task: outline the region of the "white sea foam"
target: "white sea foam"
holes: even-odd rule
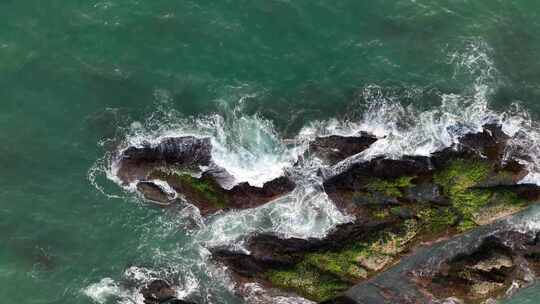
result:
[[[492,60],[492,51],[486,43],[479,39],[471,39],[466,41],[464,50],[452,52],[448,61],[456,66],[456,73],[465,73],[472,77],[472,88],[460,94],[440,94],[441,105],[430,110],[420,111],[411,105],[405,106],[399,103],[399,97],[385,92],[384,88],[376,85],[371,85],[364,88],[362,95],[367,104],[367,109],[359,120],[339,121],[335,119],[314,122],[302,129],[298,138],[306,139],[334,134],[352,136],[364,131],[375,135],[380,139],[367,149],[347,162],[355,162],[368,160],[378,156],[385,156],[391,158],[399,158],[405,155],[420,155],[427,156],[457,142],[459,138],[468,133],[481,132],[484,124],[493,123],[502,125],[503,130],[510,138],[508,154],[525,165],[530,173],[520,182],[540,184],[540,127],[531,118],[527,111],[514,104],[508,112],[497,112],[489,107],[490,96],[502,80]]]
[[[540,206],[535,205],[531,207],[529,211],[517,215],[507,219],[507,223],[515,229],[524,233],[536,233],[540,231]]]
[[[212,218],[205,228],[199,231],[198,238],[209,247],[224,246],[236,244],[240,246],[238,242],[244,236],[255,233],[274,233],[286,238],[306,238],[310,237],[319,238],[324,237],[335,225],[351,221],[352,217],[343,214],[332,204],[325,193],[312,187],[297,187],[292,193],[258,208],[245,210],[233,211]]]
[[[130,126],[123,147],[117,154],[119,154],[129,146],[140,147],[147,143],[156,145],[166,138],[186,136],[210,137],[212,145],[212,159],[219,166],[227,170],[235,179],[236,183],[247,182],[253,186],[262,187],[264,183],[283,175],[285,168],[292,165],[297,159],[300,149],[287,148],[269,120],[263,118],[257,115],[241,115],[242,101],[240,99],[238,106],[225,115],[214,114],[201,117],[184,117],[178,113],[169,109],[162,111],[160,115],[156,114],[143,124],[138,123],[136,127]],[[113,159],[109,167],[110,177],[113,181],[117,168],[117,160]]]
[[[165,181],[164,181],[157,179],[153,179],[155,180],[151,180],[151,182],[159,187],[162,191],[168,195],[170,199],[175,199],[178,197],[178,193]]]
[[[83,290],[83,293],[89,297],[93,300],[98,303],[103,304],[111,297],[116,296],[121,292],[118,286],[115,281],[110,278],[103,278],[100,282],[92,284]]]
[[[116,303],[121,304],[144,304],[144,299],[141,294],[133,290],[131,290],[120,287],[120,285],[111,278],[103,278],[100,282],[92,284],[85,288],[82,292],[87,296],[97,303],[101,304],[110,303],[111,300],[116,300]]]
[[[510,153],[526,165],[530,173],[522,182],[540,183],[540,137],[539,128],[525,111],[516,106],[508,112],[498,113],[489,107],[490,94],[499,84],[500,76],[492,60],[492,51],[483,40],[473,39],[466,41],[463,50],[450,52],[449,62],[456,67],[456,74],[471,75],[471,89],[457,94],[440,94],[441,106],[423,112],[399,103],[399,96],[389,95],[382,87],[375,85],[366,86],[363,91],[363,100],[367,101],[367,109],[358,120],[341,121],[336,119],[314,122],[302,129],[294,140],[297,146],[289,147],[284,144],[271,122],[256,115],[241,114],[243,101],[226,115],[217,114],[194,118],[185,118],[166,107],[142,123],[133,123],[125,132],[124,147],[146,143],[158,144],[163,138],[189,135],[211,138],[213,147],[212,155],[215,162],[233,175],[237,182],[248,182],[256,187],[281,175],[286,169],[298,185],[293,192],[258,208],[220,213],[204,220],[194,206],[188,206],[173,217],[163,216],[148,225],[149,229],[141,238],[140,250],[153,253],[150,268],[128,268],[121,279],[143,284],[154,278],[173,277],[178,283],[177,293],[180,298],[194,295],[208,303],[218,303],[212,295],[234,288],[222,268],[217,268],[210,262],[207,248],[217,246],[231,246],[244,251],[242,241],[247,235],[258,233],[274,233],[284,237],[323,237],[336,225],[353,220],[333,205],[321,188],[322,182],[316,171],[323,165],[316,159],[308,157],[297,166],[292,166],[306,149],[306,143],[317,136],[339,135],[352,136],[364,131],[375,135],[380,139],[368,149],[355,157],[358,162],[381,155],[396,158],[406,155],[426,155],[452,145],[465,133],[481,131],[485,123],[499,123],[510,137]],[[127,289],[111,279],[105,279],[84,289],[84,293],[99,304],[112,297],[120,299],[118,303],[137,297],[136,289]],[[115,161],[109,155],[99,162],[89,174],[96,186],[101,189],[95,178],[98,173],[105,173],[108,178],[117,183]],[[533,217],[518,223],[525,229],[540,229],[540,220]],[[273,297],[273,303],[307,303],[298,298]],[[175,245],[178,226],[189,231],[180,246]],[[156,248],[153,241],[157,237],[174,244],[166,248]],[[253,286],[253,296],[248,302],[255,303],[262,297],[257,286]],[[183,225],[187,222],[192,222],[191,228]]]

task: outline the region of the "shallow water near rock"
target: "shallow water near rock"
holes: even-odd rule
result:
[[[540,182],[540,137],[536,123],[540,116],[538,63],[540,3],[531,1],[344,1],[337,4],[324,1],[242,1],[211,3],[196,1],[42,1],[1,1],[0,6],[0,138],[3,143],[0,147],[0,296],[7,303],[143,303],[135,288],[154,277],[168,276],[177,280],[177,295],[202,303],[243,303],[231,292],[227,276],[209,261],[207,248],[227,244],[241,245],[241,238],[252,232],[277,232],[285,236],[322,237],[331,227],[350,219],[335,208],[317,186],[318,163],[307,162],[297,173],[303,185],[286,197],[257,209],[215,214],[204,220],[194,208],[182,206],[168,210],[151,207],[135,194],[117,186],[110,172],[110,155],[117,147],[171,135],[209,135],[215,145],[214,157],[239,180],[259,184],[281,174],[283,169],[295,163],[307,140],[317,135],[350,134],[363,130],[385,138],[358,157],[367,159],[382,153],[396,158],[403,154],[426,154],[452,143],[461,134],[476,130],[489,120],[501,121],[506,131],[529,150],[530,182]],[[540,294],[540,287],[533,286],[504,303],[533,303]]]

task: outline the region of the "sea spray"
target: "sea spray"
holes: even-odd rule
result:
[[[197,117],[185,117],[167,107],[166,103],[144,123],[133,124],[124,130],[125,137],[119,151],[108,154],[90,172],[90,178],[98,188],[95,176],[102,172],[115,183],[116,157],[125,148],[146,143],[157,144],[165,137],[184,136],[210,137],[214,147],[212,153],[214,161],[231,173],[237,182],[248,182],[256,187],[282,174],[286,169],[299,185],[293,192],[270,203],[254,209],[217,213],[204,220],[189,201],[176,218],[163,216],[148,225],[149,229],[141,238],[140,250],[152,252],[150,264],[136,280],[127,270],[119,281],[136,281],[135,286],[127,287],[107,278],[86,288],[85,293],[98,302],[107,297],[132,298],[139,286],[157,277],[174,278],[179,286],[179,295],[200,298],[210,303],[225,290],[232,290],[237,287],[232,285],[223,269],[211,263],[207,248],[218,246],[230,246],[242,251],[245,237],[257,233],[274,233],[284,237],[322,237],[337,224],[352,221],[351,217],[341,213],[329,200],[321,187],[322,180],[318,172],[324,165],[307,151],[308,142],[316,137],[333,135],[354,136],[364,131],[375,135],[380,139],[368,149],[352,158],[352,162],[363,161],[379,156],[398,158],[404,155],[427,155],[452,145],[464,134],[480,131],[485,123],[496,123],[502,125],[516,151],[507,151],[526,165],[530,172],[522,182],[540,183],[540,132],[528,114],[516,105],[513,111],[498,113],[488,107],[490,95],[498,84],[499,75],[491,59],[491,51],[485,42],[473,39],[467,41],[464,51],[450,53],[449,62],[456,66],[456,73],[471,75],[471,89],[459,94],[439,94],[441,106],[424,111],[400,103],[400,96],[389,94],[379,85],[368,85],[362,91],[362,98],[367,102],[365,111],[359,119],[342,121],[336,119],[314,122],[305,127],[286,145],[275,130],[271,122],[257,115],[247,115],[242,112],[243,100],[226,114],[214,114]],[[171,245],[166,248],[155,248],[151,239],[156,236],[170,239]],[[181,246],[174,245],[178,227],[187,232]],[[530,227],[536,221],[525,221]],[[134,191],[134,187],[127,187],[128,192]],[[186,227],[186,221],[194,224]],[[254,294],[258,293],[256,285]]]
[[[194,296],[200,298],[212,297],[221,290],[233,290],[225,277],[217,278],[225,273],[210,262],[208,248],[218,246],[232,246],[241,251],[244,238],[250,234],[263,232],[276,233],[284,237],[324,237],[335,225],[353,220],[350,216],[342,214],[330,201],[322,189],[322,179],[317,173],[320,163],[309,159],[294,165],[298,158],[306,149],[307,141],[299,141],[294,145],[285,145],[271,123],[256,115],[246,116],[236,109],[226,115],[213,114],[199,118],[174,116],[168,110],[166,115],[155,114],[144,124],[126,129],[126,137],[119,151],[111,153],[89,172],[92,181],[96,183],[97,172],[102,171],[113,182],[120,184],[116,176],[118,155],[129,146],[141,146],[148,143],[157,144],[164,138],[178,136],[210,137],[213,145],[212,156],[213,160],[232,174],[238,182],[247,182],[256,186],[281,175],[288,170],[298,185],[293,192],[258,208],[217,213],[204,220],[197,209],[186,201],[182,210],[174,213],[174,217],[162,216],[153,223],[147,223],[148,231],[141,236],[141,246],[137,249],[152,253],[151,268],[137,268],[140,277],[136,280],[126,271],[115,285],[130,289],[117,292],[119,297],[134,293],[137,287],[155,278],[157,272],[161,277],[170,278],[183,287],[178,292],[183,296]],[[181,246],[175,246],[177,230],[180,226],[188,233]],[[153,246],[156,237],[162,240],[170,239],[171,246],[157,248]],[[134,184],[123,188],[129,193],[136,190]],[[128,288],[122,281],[132,282]],[[165,184],[160,186],[169,189]]]

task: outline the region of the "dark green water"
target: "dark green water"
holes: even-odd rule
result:
[[[329,1],[151,1],[117,0],[96,2],[80,1],[0,0],[0,233],[0,298],[7,303],[95,303],[82,291],[105,278],[121,280],[124,272],[132,266],[178,265],[199,251],[186,249],[185,256],[171,256],[177,248],[189,243],[196,231],[184,229],[177,215],[142,205],[132,196],[125,196],[117,186],[101,177],[98,182],[108,194],[116,194],[118,198],[108,197],[91,185],[87,173],[111,146],[97,144],[108,138],[122,138],[126,128],[136,121],[144,121],[159,109],[162,117],[173,111],[178,115],[202,115],[219,111],[225,116],[245,96],[244,115],[256,113],[271,121],[283,137],[293,136],[308,122],[336,117],[353,117],[360,114],[371,97],[361,94],[368,85],[377,85],[394,101],[424,109],[440,106],[441,94],[469,92],[478,81],[489,86],[489,107],[502,111],[518,100],[536,118],[540,112],[540,35],[539,1],[468,0],[438,1],[429,0]],[[210,303],[237,303],[241,302],[225,291],[220,280],[194,266],[193,272],[207,288],[193,297]],[[533,289],[508,303],[533,303],[540,291]],[[118,294],[105,298],[104,303],[116,303]]]

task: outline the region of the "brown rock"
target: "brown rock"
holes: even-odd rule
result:
[[[163,280],[154,280],[142,288],[140,291],[144,298],[144,304],[160,304],[166,301],[174,299],[176,295],[175,291],[170,284]]]
[[[471,267],[472,269],[477,270],[488,272],[497,270],[501,270],[503,268],[509,268],[514,266],[514,264],[511,257],[497,252],[495,252],[490,256],[486,259],[480,261],[476,264]]]
[[[349,137],[345,136],[332,135],[327,137],[319,137],[309,144],[309,152],[313,154],[324,161],[329,165],[333,165],[353,155],[360,153],[370,147],[378,139],[374,136],[363,132],[359,135]]]
[[[174,196],[165,192],[161,187],[153,182],[147,181],[137,182],[137,190],[143,194],[146,199],[150,200],[156,204],[163,206],[167,206],[171,204],[174,200]]]
[[[477,282],[472,285],[470,290],[473,294],[474,295],[481,297],[481,298],[489,295],[494,293],[498,290],[504,287],[504,283],[488,282]]]
[[[119,168],[117,174],[122,181],[127,184],[137,180],[145,180],[148,174],[157,167],[166,167],[198,170],[199,166],[209,166],[211,163],[211,154],[212,146],[209,138],[198,138],[191,136],[186,137],[166,138],[155,146],[147,143],[140,147],[128,147],[119,157]]]
[[[361,255],[357,257],[356,261],[363,267],[369,270],[377,272],[383,269],[393,261],[393,258],[387,255],[378,254],[374,253],[374,254],[365,255]]]

